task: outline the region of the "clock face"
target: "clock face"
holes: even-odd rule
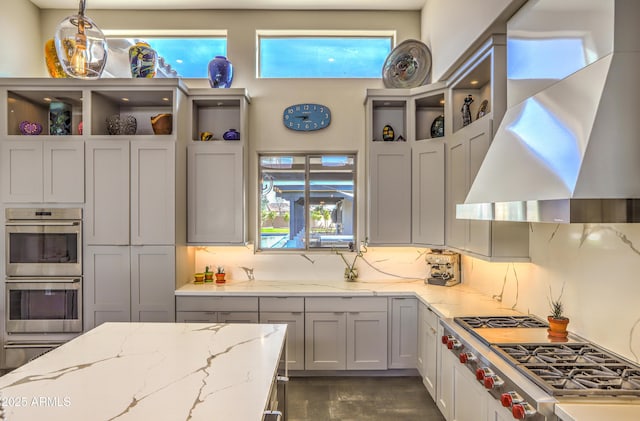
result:
[[[311,131],[318,130],[328,127],[331,121],[331,113],[328,107],[320,104],[296,104],[286,108],[283,113],[283,123],[288,129],[299,131]]]

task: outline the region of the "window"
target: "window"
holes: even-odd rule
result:
[[[300,250],[342,248],[351,248],[355,242],[355,209],[356,197],[355,182],[356,178],[355,155],[311,154],[313,155],[261,155],[259,159],[259,175],[261,181],[259,227],[259,250]]]
[[[159,59],[156,77],[208,78],[208,63],[217,55],[227,56],[227,42],[226,35],[188,36],[163,36],[155,35],[130,37],[125,36],[107,35],[108,58],[105,70],[106,76],[117,77],[131,77],[128,60],[128,49],[138,41],[147,42],[158,54]]]
[[[391,50],[394,42],[394,34],[386,32],[356,35],[332,34],[295,33],[291,35],[281,32],[277,33],[273,32],[259,31],[258,38],[258,77],[263,78],[380,78],[382,66]]]

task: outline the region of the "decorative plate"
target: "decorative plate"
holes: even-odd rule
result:
[[[430,74],[432,62],[430,50],[425,44],[420,41],[411,39],[402,42],[394,48],[386,59],[382,69],[382,76],[385,87],[390,88],[412,88],[425,84]]]
[[[444,135],[444,117],[445,116],[441,115],[437,117],[436,117],[432,123],[430,130],[431,136],[433,138],[439,137],[443,137]]]

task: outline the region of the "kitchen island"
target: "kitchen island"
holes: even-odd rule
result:
[[[276,324],[234,324],[105,323],[0,378],[0,419],[12,420],[155,420],[261,420],[269,401],[285,339],[286,325]]]

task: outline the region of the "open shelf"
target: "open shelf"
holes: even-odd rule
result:
[[[445,113],[444,108],[445,101],[444,92],[433,95],[421,97],[415,99],[415,140],[422,140],[440,137],[442,136],[432,136],[432,127],[434,127],[435,121],[440,117],[444,118]],[[443,130],[444,135],[446,135]]]
[[[192,100],[192,129],[191,138],[195,141],[200,141],[200,133],[205,132],[209,132],[213,134],[212,140],[222,140],[224,133],[231,129],[241,132],[242,103],[241,99],[217,98],[208,98],[206,99],[196,99]],[[240,133],[240,140],[243,140],[242,133]]]
[[[75,135],[79,134],[78,125],[82,120],[83,110],[83,96],[81,90],[74,91],[26,90],[7,91],[7,135],[22,135],[20,128],[20,123],[26,121],[33,123],[38,123],[42,125],[42,131],[40,136],[46,136],[50,135],[49,128],[49,110],[52,103],[57,102],[62,102],[71,112],[71,134]]]
[[[91,101],[92,106],[91,135],[109,135],[107,128],[107,118],[113,115],[132,116],[136,119],[137,127],[135,135],[154,135],[153,129],[151,125],[151,118],[158,114],[169,113],[173,111],[174,96],[172,90],[106,90],[102,91],[93,91]],[[176,128],[175,115],[173,127]]]
[[[470,106],[471,116],[471,124],[480,118],[490,113],[492,109],[492,77],[491,54],[488,53],[463,74],[461,78],[454,83],[452,87],[452,104],[453,130],[454,132],[463,127],[463,121],[462,110],[465,98],[469,95],[474,99]],[[479,116],[479,111],[484,100],[487,101],[486,107],[483,114]]]
[[[388,125],[392,127],[394,131],[394,141],[397,141],[400,135],[405,141],[407,138],[406,121],[407,109],[407,100],[390,100],[383,99],[372,101],[372,141],[383,141],[383,133],[384,127]]]

